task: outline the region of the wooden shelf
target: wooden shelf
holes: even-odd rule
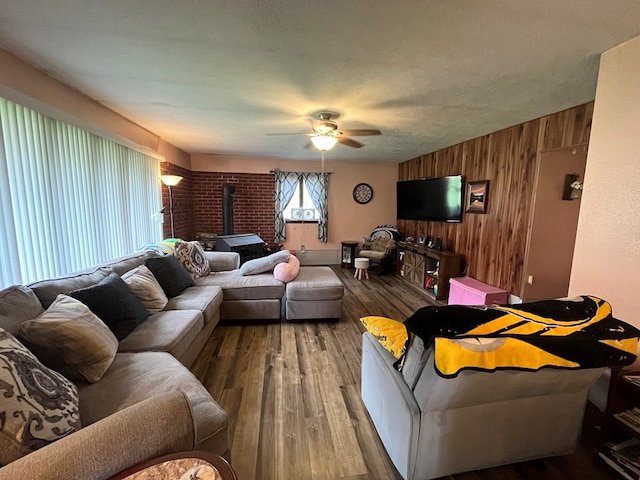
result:
[[[417,285],[424,289],[429,296],[435,300],[447,300],[449,292],[449,281],[451,277],[460,276],[462,256],[454,252],[437,250],[413,243],[398,242],[398,257],[397,261],[398,273],[408,281]],[[427,281],[429,277],[437,280],[437,294]]]
[[[626,420],[622,416],[626,412],[631,412],[635,408],[640,406],[640,383],[635,383],[629,380],[627,376],[634,376],[640,378],[640,372],[634,371],[625,371],[618,368],[612,369],[610,385],[600,448],[598,453],[604,459],[607,464],[620,473],[623,478],[640,478],[640,465],[631,467],[620,462],[612,452],[611,445],[619,445],[631,439],[640,439],[640,414],[636,413],[632,421]]]

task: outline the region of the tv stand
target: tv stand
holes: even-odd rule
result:
[[[435,300],[444,301],[448,299],[450,278],[460,276],[462,255],[448,251],[442,251],[414,243],[398,242],[398,273],[408,281],[417,285],[424,289],[429,297]]]

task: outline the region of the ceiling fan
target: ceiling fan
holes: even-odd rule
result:
[[[339,114],[323,111],[313,115],[312,127],[313,133],[275,133],[266,135],[304,135],[310,137],[311,143],[318,149],[323,151],[331,149],[337,143],[354,148],[360,148],[365,145],[350,137],[357,136],[361,136],[382,135],[381,131],[377,129],[363,129],[347,130],[339,129],[338,123],[334,119],[339,117]]]

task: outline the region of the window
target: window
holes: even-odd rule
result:
[[[129,254],[161,238],[161,225],[154,216],[161,208],[158,159],[39,113],[0,97],[0,229],[3,233],[0,255],[0,289],[12,284],[21,284],[62,275],[98,264],[104,261]]]
[[[288,207],[299,188],[300,190],[295,205],[300,205],[304,208],[306,197],[310,198],[313,206],[317,212],[318,239],[325,244],[328,240],[328,188],[329,174],[324,172],[320,173],[306,172],[287,172],[274,170],[275,180],[275,232],[274,241],[281,242],[286,241],[286,214],[294,215],[294,211]]]
[[[302,177],[300,178],[291,200],[284,209],[283,213],[284,217],[287,222],[293,221],[308,222],[318,222],[319,216],[307,187]]]

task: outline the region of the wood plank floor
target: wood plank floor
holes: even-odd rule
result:
[[[289,323],[285,322],[223,323],[217,327],[192,369],[211,394],[228,413],[233,466],[240,480],[373,479],[401,479],[387,455],[360,399],[361,334],[364,330],[358,319],[367,315],[380,315],[403,320],[429,301],[420,290],[394,275],[372,276],[369,280],[355,281],[352,270],[333,267],[345,285],[342,319],[338,322]],[[582,445],[575,454],[451,476],[448,480],[566,480],[617,479],[617,475],[594,459],[589,445]]]

